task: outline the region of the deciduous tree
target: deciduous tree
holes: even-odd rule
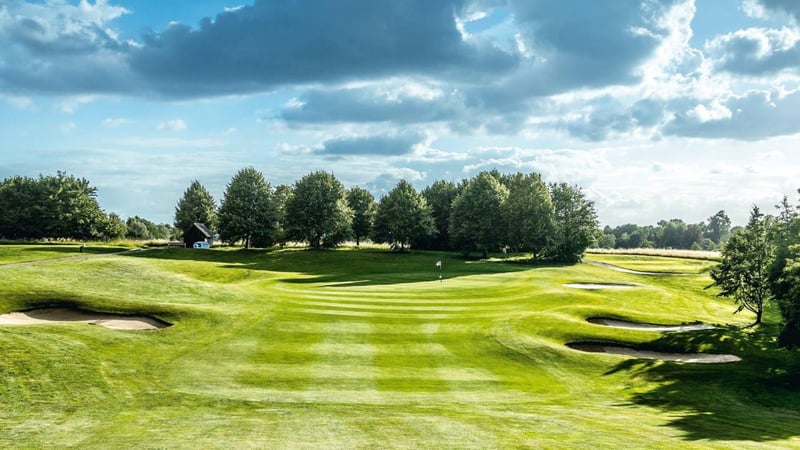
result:
[[[361,240],[369,235],[372,229],[373,219],[375,212],[375,203],[373,195],[366,189],[358,187],[352,187],[347,193],[347,202],[349,207],[353,212],[353,216],[351,228],[353,237],[356,241],[356,245],[359,246]]]
[[[407,181],[401,180],[396,187],[380,200],[376,211],[373,238],[374,242],[384,242],[402,250],[421,237],[433,235],[435,231],[433,219],[426,201]]]
[[[321,171],[316,171],[305,176],[294,184],[292,196],[288,200],[286,206],[287,239],[307,242],[311,248],[334,247],[343,241],[349,236],[352,217],[352,212],[347,205],[346,191],[341,183],[337,180],[333,174]]]
[[[508,196],[508,189],[500,183],[496,177],[486,171],[470,180],[456,197],[453,202],[450,218],[449,232],[453,247],[460,250],[465,254],[475,251],[481,252],[485,258],[489,252],[499,250],[504,238],[506,227],[503,221],[502,206]]]
[[[758,207],[753,206],[747,226],[732,234],[722,250],[722,261],[712,269],[711,274],[713,285],[719,288],[719,296],[733,298],[738,306],[736,312],[747,310],[753,312],[756,316],[754,325],[760,325],[765,304],[772,296],[769,283],[770,267],[775,256],[775,245],[769,237],[770,218],[761,213]]]
[[[276,214],[272,199],[271,187],[264,178],[262,173],[252,167],[242,169],[235,174],[227,186],[218,214],[220,239],[229,243],[243,242],[245,249],[252,246],[265,247],[273,244],[276,225]]]
[[[507,244],[516,251],[531,251],[535,259],[547,245],[553,234],[554,209],[549,190],[539,174],[535,173],[527,174],[518,173],[509,177],[508,182],[509,192],[508,197],[502,207],[504,221],[507,227]]]
[[[580,261],[586,248],[594,241],[599,231],[596,212],[592,201],[587,200],[579,187],[570,185],[566,183],[550,184],[550,191],[554,209],[554,233],[548,251],[551,257],[557,261],[571,263]]]

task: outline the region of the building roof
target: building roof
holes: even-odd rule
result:
[[[211,238],[213,236],[211,231],[210,230],[205,224],[196,222],[192,225],[196,228],[207,238]]]

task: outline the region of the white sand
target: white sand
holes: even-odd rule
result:
[[[99,313],[65,308],[47,308],[28,311],[8,313],[0,316],[0,326],[13,325],[27,325],[80,322],[95,325],[103,326],[107,328],[121,330],[152,330],[166,327],[170,325],[154,318],[143,316],[128,316],[116,314]]]
[[[713,325],[701,324],[675,325],[672,326],[668,325],[653,324],[633,322],[621,320],[601,318],[591,318],[586,321],[595,324],[617,328],[639,330],[663,332],[675,332],[696,331],[714,329],[717,328]]]
[[[651,351],[638,350],[626,347],[608,346],[602,346],[603,351],[607,353],[628,356],[636,358],[651,359],[691,363],[720,363],[737,362],[742,360],[738,356],[729,354],[688,353],[663,353]]]
[[[742,361],[737,355],[726,354],[694,353],[666,353],[643,350],[639,350],[627,347],[600,344],[580,343],[567,345],[573,349],[586,352],[614,354],[636,358],[679,362],[690,363],[728,363]]]

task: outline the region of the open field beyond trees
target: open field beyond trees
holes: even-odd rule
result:
[[[800,354],[776,346],[779,313],[768,307],[761,328],[741,328],[753,321],[746,313],[732,316],[733,303],[716,297],[707,270],[715,261],[628,255],[588,255],[586,259],[634,270],[686,274],[657,276],[623,273],[601,265],[530,265],[516,262],[464,260],[451,253],[421,252],[395,253],[383,250],[199,250],[167,248],[103,256],[120,248],[86,249],[92,257],[62,258],[78,254],[78,246],[0,246],[0,314],[50,307],[154,317],[173,325],[159,330],[130,331],[73,323],[0,326],[0,447],[382,448],[544,447],[551,448],[800,447]],[[737,355],[742,361],[719,364],[674,363],[571,349],[574,343],[597,347],[611,345],[671,353],[712,353]],[[619,328],[587,322],[591,317],[670,325],[699,322],[719,325],[715,329],[675,333]],[[630,289],[575,289],[564,284],[633,285]],[[442,282],[435,263],[442,260]]]

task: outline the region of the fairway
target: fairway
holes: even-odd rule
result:
[[[633,269],[681,273],[685,275],[639,275],[590,264],[566,266],[530,265],[516,262],[464,260],[454,254],[344,249],[326,252],[291,249],[269,251],[168,249],[88,258],[47,260],[35,247],[16,246],[0,253],[0,314],[49,307],[153,317],[173,325],[159,330],[122,330],[71,323],[0,326],[0,447],[163,448],[621,448],[725,448],[800,447],[800,389],[796,382],[800,358],[797,351],[778,350],[774,338],[779,315],[770,309],[760,329],[743,329],[753,318],[731,314],[735,306],[714,296],[706,270],[714,261],[590,254],[589,259]],[[719,364],[677,363],[574,350],[565,344],[577,342],[618,345],[656,352],[733,354],[742,361]],[[608,326],[592,318],[669,326],[700,322],[717,326],[667,333],[658,329]],[[24,264],[26,251],[35,256],[36,264]],[[583,290],[569,285],[601,286]],[[442,261],[442,281],[435,262]]]

